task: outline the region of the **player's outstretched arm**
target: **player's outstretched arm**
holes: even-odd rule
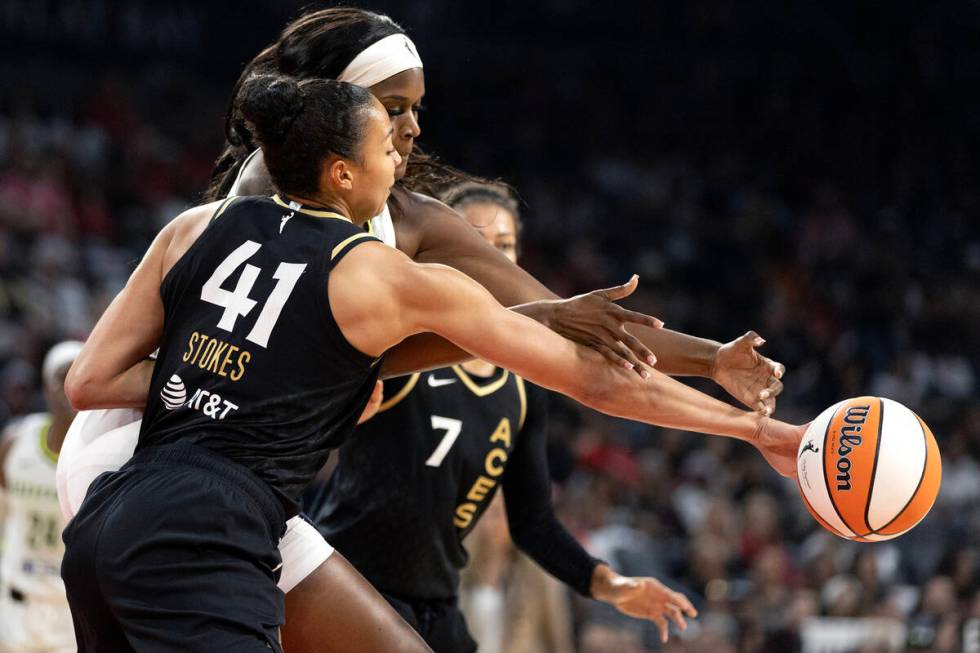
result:
[[[496,365],[508,368],[537,384],[572,397],[586,405],[612,415],[668,427],[734,437],[756,444],[780,473],[791,475],[795,469],[794,456],[803,431],[727,405],[653,370],[646,382],[623,368],[611,366],[596,351],[573,343],[533,320],[504,308],[481,286],[462,273],[442,265],[418,265],[399,252],[379,244],[365,243],[348,254],[335,268],[329,283],[330,304],[343,333],[354,346],[370,355],[378,355],[406,337],[422,331],[436,332],[473,354]]]
[[[619,286],[594,291],[565,300],[543,300],[513,307],[512,310],[547,325],[547,315],[559,311],[567,315],[566,324],[580,324],[580,337],[569,339],[586,344],[605,356],[611,363],[632,370],[644,378],[648,377],[649,368],[656,364],[656,356],[626,330],[623,315],[631,314],[636,324],[646,319],[662,326],[662,322],[654,318],[622,309],[622,313],[611,311],[610,307],[619,309],[615,302],[630,296],[637,288],[638,278],[635,274],[628,282]],[[470,360],[473,356],[435,333],[423,333],[410,337],[388,352],[383,363],[382,376],[386,378],[444,367]],[[591,325],[604,323],[607,335],[606,341],[590,332]],[[645,358],[641,361],[635,352],[645,352]]]
[[[559,302],[538,305],[532,317],[573,341],[592,346],[598,338],[604,345],[596,349],[605,354],[623,350],[615,341],[622,340],[639,360],[644,360],[651,349],[657,359],[657,369],[666,374],[678,376],[700,376],[712,379],[745,405],[764,414],[771,414],[775,407],[775,400],[782,389],[783,366],[755,350],[765,342],[752,331],[734,341],[725,344],[648,324],[619,313],[600,296],[592,296],[590,306]],[[544,300],[558,300],[557,296],[487,243],[453,210],[440,202],[417,194],[401,194],[398,200],[410,203],[412,210],[405,212],[398,225],[400,239],[406,231],[415,261],[446,264],[467,274],[484,286],[504,305],[513,306]],[[637,339],[636,343],[618,337],[624,324]],[[619,321],[620,328],[609,329],[610,320]]]

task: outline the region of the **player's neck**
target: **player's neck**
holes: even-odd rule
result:
[[[322,210],[333,211],[354,222],[352,211],[346,201],[340,197],[329,197],[325,196],[316,198],[298,195],[294,193],[287,194],[283,193],[283,197],[288,201],[294,201],[298,202],[307,208]]]
[[[73,415],[64,416],[52,414],[52,420],[46,436],[47,449],[56,454],[60,453],[62,447],[68,430],[73,419]]]
[[[463,369],[469,374],[480,377],[490,377],[497,370],[496,366],[489,362],[478,359],[473,359],[462,364]]]

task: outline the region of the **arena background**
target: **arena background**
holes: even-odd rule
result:
[[[852,545],[821,531],[804,511],[793,485],[773,475],[753,450],[735,443],[608,419],[556,400],[550,454],[562,519],[592,550],[625,573],[655,575],[696,599],[702,615],[669,651],[980,651],[980,467],[980,412],[976,398],[980,315],[979,4],[974,1],[863,3],[700,0],[686,3],[551,1],[479,3],[419,0],[361,3],[388,13],[409,30],[427,64],[422,145],[465,170],[512,181],[527,205],[523,264],[560,294],[569,295],[641,276],[641,289],[630,305],[660,316],[673,328],[726,341],[753,327],[767,338],[766,352],[789,368],[777,415],[801,423],[837,399],[870,392],[895,398],[918,411],[933,428],[943,453],[943,489],[932,514],[910,534],[885,545]],[[0,0],[0,424],[41,406],[38,365],[48,345],[66,337],[84,337],[160,226],[199,198],[220,145],[225,100],[241,66],[303,8],[299,2]],[[577,599],[572,605],[578,650],[601,653],[658,650],[654,630]]]

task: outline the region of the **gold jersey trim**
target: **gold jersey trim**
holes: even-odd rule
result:
[[[221,204],[213,215],[210,221],[213,221],[220,217],[225,210],[239,197],[234,196],[228,198]]]
[[[339,219],[348,222],[352,222],[350,219],[338,213],[331,211],[326,211],[316,210],[300,206],[298,209],[294,209],[277,194],[275,194],[270,198],[277,204],[285,208],[296,210],[302,213],[316,217]]]
[[[522,429],[524,425],[527,412],[527,404],[526,391],[523,378],[520,376],[515,374],[514,376],[518,391],[520,402],[520,406],[519,429]]]
[[[375,239],[371,234],[365,232],[355,234],[347,238],[334,247],[331,254],[331,260],[337,257],[340,252],[348,245],[352,242],[364,238],[368,238]]]
[[[504,369],[501,377],[485,386],[478,385],[460,365],[454,365],[451,367],[466,387],[478,397],[485,397],[500,389],[507,381],[510,374],[508,370]]]

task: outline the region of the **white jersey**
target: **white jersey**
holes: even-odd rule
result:
[[[24,418],[14,426],[14,441],[4,461],[7,511],[4,523],[5,547],[0,566],[0,649],[8,653],[75,651],[74,630],[60,571],[64,548],[61,535],[65,523],[57,499],[55,473],[57,458],[47,447],[47,435],[51,417],[46,414],[34,414]]]
[[[380,239],[387,245],[391,247],[396,247],[396,241],[395,230],[388,205],[386,204],[381,213],[370,220],[367,226],[367,231],[376,237]]]

